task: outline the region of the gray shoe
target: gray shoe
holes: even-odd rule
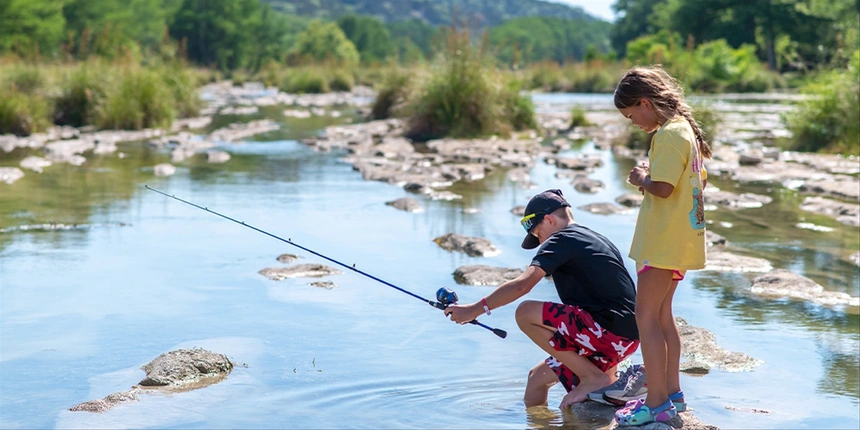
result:
[[[597,402],[608,405],[617,406],[617,404],[604,399],[604,393],[611,390],[615,391],[624,390],[631,379],[640,373],[644,376],[644,367],[640,364],[635,364],[630,366],[622,372],[617,373],[618,379],[612,384],[608,386],[592,392],[588,394],[588,399]]]
[[[644,399],[647,395],[647,378],[644,369],[631,376],[624,388],[611,390],[607,389],[602,396],[604,401],[615,406],[625,406],[628,401]]]

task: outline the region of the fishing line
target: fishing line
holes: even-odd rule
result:
[[[167,197],[208,212],[261,233],[296,247],[333,263],[409,295],[438,309],[446,309],[448,305],[456,303],[456,300],[452,301],[442,300],[442,297],[452,297],[456,298],[456,294],[445,288],[441,288],[437,293],[438,301],[429,300],[411,292],[365,272],[358,269],[353,265],[348,265],[298,244],[289,239],[285,239],[251,225],[212,210],[194,203],[145,185],[146,189],[153,191]],[[469,321],[469,323],[485,328],[503,339],[507,336],[506,331],[497,328],[493,328],[475,320]]]

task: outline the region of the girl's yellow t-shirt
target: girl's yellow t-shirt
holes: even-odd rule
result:
[[[646,192],[639,213],[629,256],[640,264],[665,269],[688,270],[703,269],[706,261],[703,186],[706,177],[693,130],[685,118],[678,116],[666,122],[652,137],[649,159],[651,181],[671,183],[674,187],[672,194],[665,199]]]

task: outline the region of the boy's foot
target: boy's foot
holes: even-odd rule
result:
[[[636,402],[634,407],[629,409],[625,408],[616,412],[615,417],[616,421],[621,425],[642,425],[654,422],[664,422],[672,420],[677,414],[674,406],[671,400],[667,400],[665,403],[653,409],[644,404],[644,402]]]
[[[605,402],[617,406],[623,406],[630,401],[644,399],[647,394],[647,380],[646,371],[638,372],[633,375],[623,389],[612,390],[608,390],[604,392],[602,397]]]
[[[685,412],[687,409],[687,405],[685,401],[684,395],[682,391],[678,391],[669,395],[669,399],[674,405],[677,412]]]
[[[640,364],[634,364],[618,374],[618,379],[613,384],[598,390],[596,390],[588,394],[588,399],[600,403],[615,406],[619,406],[615,403],[604,400],[603,396],[604,392],[611,390],[616,391],[625,389],[630,379],[639,373],[644,373],[644,367]]]

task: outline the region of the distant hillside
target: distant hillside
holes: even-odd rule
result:
[[[462,18],[469,17],[477,19],[481,25],[495,26],[510,19],[532,16],[548,16],[567,19],[599,20],[580,8],[536,0],[262,0],[277,10],[292,14],[333,20],[350,12],[358,14],[374,16],[386,22],[393,22],[419,19],[434,26],[450,24],[455,13]]]

